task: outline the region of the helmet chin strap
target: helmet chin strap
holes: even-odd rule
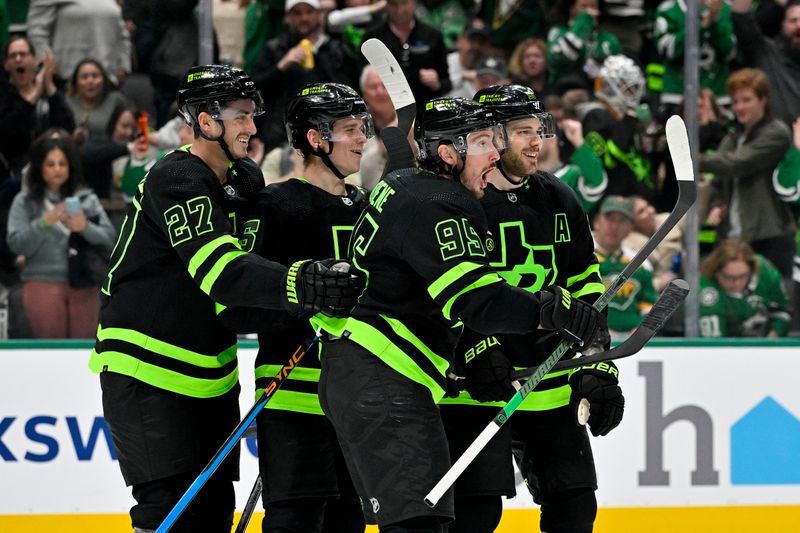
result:
[[[215,120],[220,126],[222,130],[220,135],[215,138],[209,136],[204,133],[201,128],[198,128],[200,136],[205,139],[211,141],[216,141],[219,145],[225,154],[228,160],[232,162],[238,161],[234,157],[230,151],[228,146],[224,139],[225,132],[225,128],[224,124],[222,120]]]
[[[344,180],[346,176],[341,173],[341,172],[330,159],[329,154],[331,154],[334,148],[334,144],[333,141],[329,141],[329,149],[326,153],[321,149],[321,145],[311,152],[314,156],[315,155],[320,158],[323,162],[339,180]]]
[[[512,185],[517,186],[521,185],[524,180],[522,178],[519,182],[515,182],[506,172],[502,164],[502,160],[498,160],[496,163],[496,167],[500,172],[503,177]]]

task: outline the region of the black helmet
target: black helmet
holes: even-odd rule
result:
[[[541,138],[550,138],[555,136],[555,126],[551,115],[546,112],[542,103],[531,88],[520,85],[495,85],[480,90],[474,95],[473,100],[489,108],[495,118],[496,122],[502,124],[513,120],[534,117],[540,120],[542,129]]]
[[[436,98],[426,103],[422,113],[417,119],[415,129],[415,138],[419,148],[419,159],[421,163],[439,162],[438,148],[441,143],[452,144],[464,158],[467,150],[467,135],[474,131],[493,128],[496,124],[487,108],[465,98]]]
[[[335,83],[319,83],[308,85],[302,88],[288,103],[285,114],[285,124],[288,140],[293,148],[304,150],[310,149],[306,135],[308,129],[315,129],[319,131],[323,140],[333,141],[333,123],[339,120],[350,117],[359,117],[364,119],[364,135],[368,138],[372,137],[373,133],[372,121],[364,101],[356,91],[347,85]]]
[[[220,120],[224,104],[234,100],[246,98],[252,99],[256,106],[255,116],[264,113],[264,103],[260,93],[252,80],[243,70],[224,65],[204,65],[192,67],[188,72],[184,81],[178,90],[177,97],[178,109],[188,124],[196,128],[198,116],[201,111],[206,111],[216,120]]]

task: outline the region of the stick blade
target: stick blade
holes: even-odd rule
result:
[[[365,41],[361,47],[362,54],[375,69],[384,84],[396,110],[398,111],[408,106],[415,106],[414,96],[397,60],[383,42],[376,38],[372,38]]]
[[[666,121],[666,134],[667,142],[673,164],[675,169],[676,179],[679,181],[694,181],[694,168],[689,144],[688,135],[684,121],[679,115],[673,115]]]
[[[690,291],[688,283],[682,279],[674,279],[663,290],[657,301],[642,322],[642,327],[647,329],[651,337],[662,328],[666,322],[687,296]]]

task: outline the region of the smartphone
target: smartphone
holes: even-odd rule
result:
[[[70,196],[65,199],[65,203],[68,214],[73,215],[79,213],[80,209],[80,200],[75,196]]]

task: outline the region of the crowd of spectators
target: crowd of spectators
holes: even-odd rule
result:
[[[686,4],[682,1],[599,0],[219,0],[235,2],[243,12],[241,55],[232,59],[254,78],[268,107],[248,152],[262,167],[267,183],[303,175],[303,159],[288,146],[282,116],[289,97],[310,82],[341,82],[360,89],[378,130],[397,121],[389,97],[379,78],[359,53],[360,43],[375,36],[383,41],[397,58],[419,103],[438,96],[470,97],[480,88],[501,82],[531,86],[558,124],[558,139],[545,141],[539,156],[540,168],[557,175],[573,187],[595,225],[597,250],[608,276],[646,241],[675,202],[677,188],[664,137],[665,118],[684,109],[683,72]],[[79,296],[91,288],[73,286],[67,265],[75,255],[76,233],[97,250],[110,247],[138,182],[157,159],[191,138],[175,108],[174,95],[181,77],[198,58],[198,0],[29,0],[0,4],[0,44],[4,66],[0,81],[0,228],[0,294],[7,321],[0,310],[0,336],[35,337],[89,336],[96,309]],[[795,245],[800,186],[800,0],[701,0],[699,41],[700,95],[697,106],[700,135],[699,149],[701,238],[706,300],[712,292],[752,302],[758,286],[777,271],[779,283],[769,289],[773,304],[741,306],[788,320],[777,328],[712,327],[708,318],[701,334],[786,335],[792,331],[788,319],[800,296],[800,246]],[[641,283],[641,300],[616,299],[611,308],[619,335],[623,335],[671,279],[682,274],[682,228],[677,228],[651,258],[646,271],[630,283]],[[365,144],[361,170],[346,180],[371,190],[380,178],[387,155],[377,137]],[[742,288],[724,283],[729,263],[748,272]],[[61,306],[64,318],[48,329],[41,323]],[[62,185],[51,185],[53,174],[68,176]],[[59,286],[44,291],[42,282]]]

